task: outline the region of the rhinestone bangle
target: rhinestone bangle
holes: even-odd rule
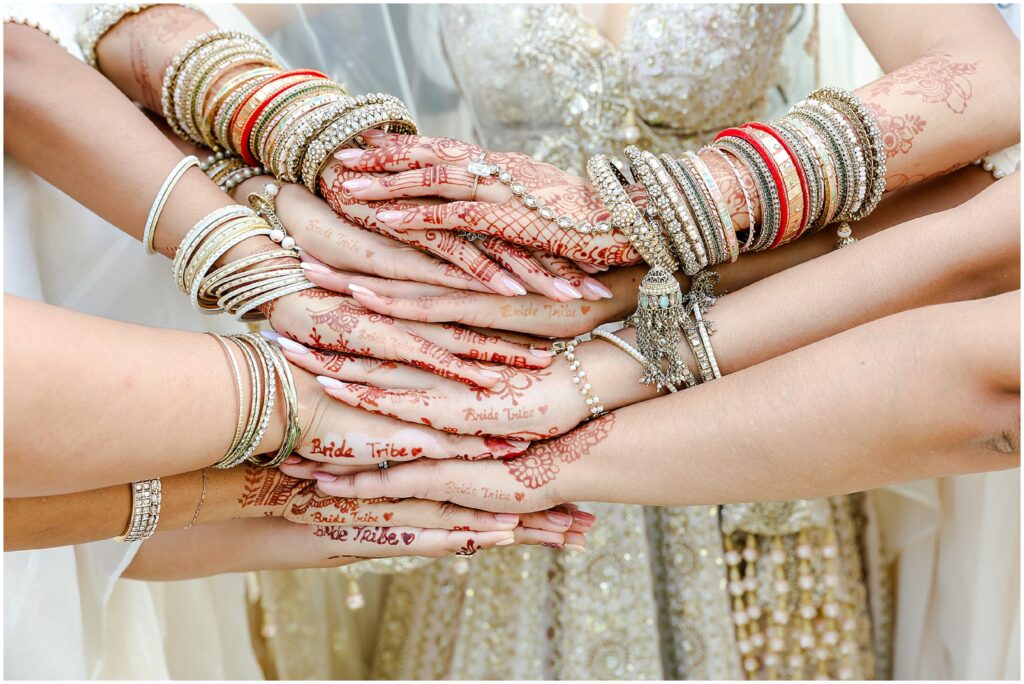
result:
[[[131,485],[132,501],[132,511],[130,520],[126,531],[116,539],[120,541],[127,542],[142,541],[150,537],[156,530],[160,514],[162,501],[162,491],[160,478],[135,482]]]

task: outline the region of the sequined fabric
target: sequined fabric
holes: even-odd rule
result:
[[[888,644],[887,634],[873,633],[859,537],[861,497],[836,497],[830,500],[652,509],[608,504],[587,505],[599,518],[585,555],[538,548],[495,549],[472,559],[467,570],[451,559],[392,579],[372,676],[387,679],[737,679],[764,676],[770,645],[748,646],[749,638],[739,638],[723,543],[750,539],[766,552],[749,564],[753,585],[745,611],[767,627],[772,606],[784,601],[787,611],[798,616],[802,600],[814,604],[817,647],[801,650],[797,636],[787,631],[777,675],[782,678],[886,676],[887,657],[876,657],[876,644]],[[697,147],[722,128],[768,115],[765,103],[782,76],[778,60],[794,9],[780,5],[640,5],[633,8],[621,47],[611,46],[573,5],[455,5],[442,8],[444,47],[459,89],[471,106],[479,139],[486,147],[522,151],[579,174],[592,153],[619,154],[628,142],[675,154]],[[777,571],[794,585],[806,574],[815,585],[805,595],[791,591],[781,600],[774,592],[776,570],[767,552],[774,538],[785,548],[785,561]],[[824,646],[829,623],[823,616],[825,601],[837,603],[846,626],[843,654],[838,643]],[[835,581],[826,570],[824,539],[836,540]],[[800,532],[811,541],[810,558],[802,566],[795,553]]]

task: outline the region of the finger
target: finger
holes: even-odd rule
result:
[[[409,325],[425,338],[430,339],[457,355],[481,361],[527,368],[544,368],[551,364],[553,357],[549,355],[532,353],[528,345],[511,342],[498,337],[488,335],[457,325],[419,325],[411,322]],[[480,372],[489,377],[496,373],[500,379],[502,368],[482,368]]]
[[[500,379],[500,373],[484,368],[477,364],[460,358],[447,348],[423,335],[426,331],[421,324],[409,323],[410,328],[405,334],[402,343],[397,345],[396,352],[400,360],[412,366],[426,370],[445,378],[456,380],[462,383],[485,388],[494,386]],[[442,337],[437,335],[431,334],[431,336]]]
[[[563,536],[563,547],[568,550],[585,553],[587,550],[586,536],[582,533],[577,531],[568,531]]]
[[[491,176],[478,176],[459,166],[441,164],[382,176],[364,178],[356,178],[345,181],[343,185],[354,197],[363,200],[380,200],[422,197],[436,197],[452,200],[502,202],[511,197],[510,191]]]
[[[399,464],[377,473],[366,472],[340,476],[330,482],[320,482],[317,486],[327,495],[363,498],[385,496],[428,499],[438,501],[448,501],[469,507],[500,512],[529,512],[547,509],[553,503],[538,489],[525,488],[514,482],[505,464],[494,461],[477,462],[420,460],[412,463]]]
[[[285,474],[295,478],[308,480],[319,479],[318,475],[327,475],[332,480],[341,475],[349,475],[377,468],[377,465],[343,465],[331,463],[326,463],[305,458],[297,454],[292,454],[283,461],[279,468]]]
[[[471,530],[475,531],[514,530],[519,524],[520,516],[516,514],[496,513],[475,510],[445,502],[435,502],[416,499],[398,499],[383,497],[365,500],[346,498],[329,497],[311,490],[308,495],[301,495],[290,501],[283,515],[291,521],[309,524],[348,525],[378,525],[384,527],[397,527],[410,526],[451,530]]]
[[[367,558],[405,556],[441,557],[455,554],[472,555],[478,550],[515,544],[516,534],[513,530],[495,531],[452,531],[437,529],[425,529],[417,527],[350,527],[330,525],[312,526],[312,533],[323,545],[324,550],[333,554]]]
[[[582,293],[582,297],[589,301],[596,301],[602,299],[609,299],[613,297],[613,293],[602,283],[581,270],[579,265],[563,257],[558,257],[539,250],[532,253],[538,262],[549,272],[568,281],[573,287]]]
[[[360,356],[341,354],[313,349],[270,331],[264,331],[262,334],[272,340],[281,348],[289,362],[314,374],[348,382],[366,383],[389,389],[430,389],[445,381],[428,372],[391,361]]]
[[[453,201],[449,202],[417,205],[404,208],[390,208],[376,212],[376,219],[397,232],[438,229],[453,231],[464,230],[490,235],[497,235],[496,231],[488,229],[488,217],[493,217],[489,209],[497,205],[488,203],[468,201]]]
[[[374,276],[338,270],[326,265],[312,261],[311,255],[303,254],[301,264],[309,279],[320,287],[347,295],[351,294],[348,286],[352,283],[369,288],[376,292],[390,296],[408,298],[427,296],[438,296],[454,293],[464,289],[425,283],[421,281]]]
[[[558,301],[567,301],[583,298],[583,294],[567,280],[551,272],[525,248],[496,237],[488,237],[479,243],[481,250],[512,273],[531,290]]]
[[[304,434],[295,451],[299,455],[310,460],[347,466],[379,466],[382,462],[397,463],[422,459],[460,459],[471,460],[506,459],[522,453],[528,448],[529,443],[493,437],[469,436],[442,432],[423,425],[421,421],[409,422],[352,407],[340,402],[327,400],[308,432]],[[325,377],[320,384],[340,382]]]
[[[520,514],[521,522],[521,526],[556,532],[560,534],[565,532],[571,529],[573,524],[573,518],[570,514],[560,511],[556,508],[547,511],[533,512]]]
[[[464,166],[484,152],[481,147],[449,138],[433,138],[422,136],[385,133],[381,131],[365,132],[363,136],[369,146],[361,156],[336,154],[336,158],[347,166],[360,170],[384,172],[396,172],[439,164],[459,164]],[[503,158],[503,155],[489,155],[496,158]]]
[[[517,543],[525,545],[541,545],[550,548],[561,548],[564,542],[564,534],[560,532],[524,527],[519,527],[514,530],[515,538]]]
[[[592,264],[581,261],[574,261],[573,263],[583,271],[590,274],[605,272],[610,268],[607,265],[599,264]]]

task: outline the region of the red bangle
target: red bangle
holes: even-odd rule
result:
[[[788,220],[788,201],[781,172],[771,155],[755,137],[739,128],[728,128],[719,133],[715,138],[715,142],[724,137],[736,137],[749,144],[762,158],[770,172],[776,187],[780,203],[780,218],[778,231],[768,249],[776,247],[782,240]]]
[[[315,80],[322,80],[328,78],[322,74],[318,76],[311,76],[305,79],[289,83],[271,93],[253,112],[246,122],[242,132],[240,149],[239,151],[244,160],[251,166],[257,166],[261,163],[252,153],[249,138],[262,112],[277,98],[294,87]],[[292,74],[297,76],[303,74]]]
[[[771,135],[786,151],[795,166],[797,175],[800,182],[801,190],[805,203],[799,228],[795,234],[787,242],[800,237],[808,227],[809,211],[806,203],[809,199],[809,188],[805,173],[797,157],[792,149],[776,130],[770,126],[759,122],[752,122],[745,125]]]
[[[293,70],[281,72],[267,79],[255,90],[246,97],[239,104],[232,115],[228,130],[236,131],[237,119],[248,103],[256,94],[272,83],[282,79],[296,76],[309,75],[327,78],[326,74],[313,70]],[[249,164],[254,166],[257,162],[246,152],[242,143],[251,129],[254,117],[250,116],[245,125],[249,130],[243,130],[242,140],[239,141],[237,151]],[[272,97],[261,103],[260,111],[263,104],[272,99]]]

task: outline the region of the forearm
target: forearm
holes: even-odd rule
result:
[[[921,5],[848,6],[847,13],[887,75],[855,91],[874,112],[887,144],[887,189],[893,190],[945,173],[979,157],[1020,141],[1019,42],[993,5]]]
[[[614,501],[657,505],[682,505],[809,498],[863,490],[899,481],[1013,467],[1019,463],[1019,292],[979,301],[950,304],[907,312],[851,330],[723,379],[664,399],[617,411],[578,460],[563,467],[555,483],[558,499]]]
[[[322,559],[314,560],[308,551],[312,546],[308,527],[281,519],[254,518],[228,521],[205,525],[198,529],[169,531],[156,534],[144,543],[122,577],[132,579],[154,581],[168,581],[202,577],[225,573],[315,567],[324,564]],[[356,559],[335,558],[331,562],[332,566],[344,565]]]
[[[836,251],[794,267],[724,296],[708,314],[719,331],[712,339],[716,356],[723,373],[735,372],[861,324],[908,309],[957,300],[984,297],[1019,288],[1019,174],[1012,175],[989,188],[961,207],[915,220],[873,236],[857,244],[856,248]],[[654,397],[654,388],[630,381],[640,370],[632,359],[601,340],[579,346],[577,354],[590,376],[592,384],[609,409]],[[691,354],[683,339],[679,348],[685,359]],[[634,331],[622,331],[621,336],[631,341],[636,337]]]
[[[38,174],[128,234],[141,239],[149,210],[158,190],[172,168],[181,160],[182,155],[122,93],[101,75],[73,57],[40,32],[24,26],[9,24],[5,25],[5,150]],[[184,235],[197,220],[216,208],[233,203],[197,168],[186,171],[163,210],[155,236],[155,246],[165,252],[175,249]]]
[[[239,401],[249,402],[250,389],[247,374],[242,372],[243,396],[239,398],[236,380],[223,348],[209,335],[143,327],[88,316],[5,295],[5,473],[8,496],[34,496],[56,494],[193,471],[216,462],[228,450],[237,421]],[[285,421],[280,405],[255,454],[273,451],[281,444]],[[74,348],[70,354],[64,347],[70,331],[74,331]],[[239,354],[235,359],[243,371],[247,367]]]
[[[129,485],[122,484],[98,489],[54,496],[15,498],[4,498],[4,551],[64,546],[114,538],[126,531],[132,512],[132,499]],[[191,523],[202,524],[238,517],[246,512],[237,503],[245,468],[227,470],[205,469],[205,488],[202,473],[194,472],[162,478],[162,503],[158,528],[160,532],[183,528]],[[253,515],[262,514],[254,510]]]

